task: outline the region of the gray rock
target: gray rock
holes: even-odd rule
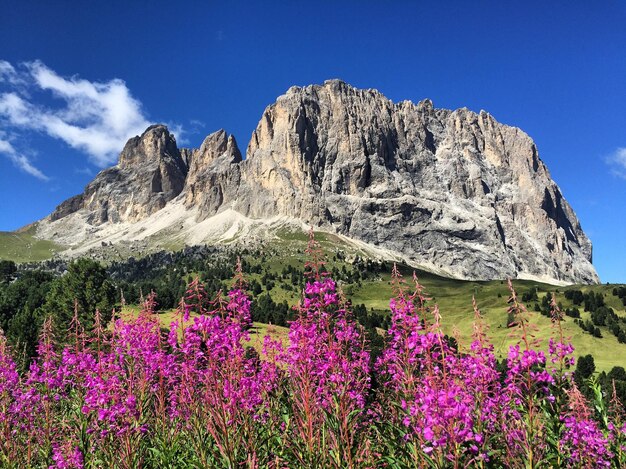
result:
[[[403,253],[414,261],[440,269],[460,278],[479,279],[527,276],[577,282],[597,282],[598,278],[591,263],[591,245],[573,211],[550,176],[532,140],[520,129],[500,124],[485,111],[477,114],[466,109],[453,111],[435,108],[429,99],[416,105],[406,101],[395,104],[375,90],[359,90],[334,79],[321,86],[293,87],[266,110],[252,137],[241,172],[246,190],[223,202],[253,217],[264,217],[276,214],[288,215],[344,235]]]
[[[198,221],[216,213],[223,206],[226,199],[232,199],[240,181],[240,164],[242,160],[242,156],[239,150],[234,136],[227,134],[223,129],[206,137],[200,148],[194,151],[191,160],[191,164],[185,187],[185,206],[188,208],[199,207]]]
[[[195,150],[191,148],[180,148],[180,153],[181,157],[184,162],[187,169],[190,167],[193,154]]]
[[[293,87],[266,109],[252,137],[243,160],[234,138],[222,130],[208,136],[199,149],[178,151],[174,140],[163,126],[151,127],[141,136],[130,140],[122,152],[118,166],[101,172],[81,195],[62,203],[49,219],[53,221],[77,211],[88,214],[89,224],[98,224],[140,220],[159,210],[180,193],[186,208],[193,211],[198,222],[230,208],[252,218],[267,218],[279,215],[297,219],[335,233],[401,253],[411,261],[465,280],[515,277],[586,283],[599,282],[591,261],[591,245],[575,215],[539,157],[534,141],[519,129],[501,124],[486,112],[474,113],[464,108],[453,111],[435,108],[430,100],[394,103],[375,90],[361,90],[335,79],[320,85]]]
[[[155,125],[148,128],[142,135],[129,139],[120,155],[118,165],[101,171],[92,182],[87,185],[83,193],[64,202],[49,216],[52,221],[58,220],[82,209],[88,212],[88,223],[98,226],[105,223],[134,222],[144,218],[160,210],[171,200],[181,193],[185,183],[187,167],[176,145],[175,139],[163,125]]]

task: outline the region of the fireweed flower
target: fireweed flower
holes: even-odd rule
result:
[[[63,347],[55,342],[50,321],[45,321],[37,355],[26,372],[20,375],[4,338],[0,332],[0,465],[64,468],[107,466],[131,467],[173,465],[182,458],[199,467],[383,467],[391,461],[401,467],[536,467],[549,464],[570,467],[620,467],[626,462],[626,427],[623,409],[616,396],[602,412],[590,407],[573,383],[569,369],[573,364],[573,348],[560,327],[561,316],[553,298],[554,335],[544,353],[533,339],[531,318],[512,290],[508,314],[518,343],[510,348],[501,370],[474,301],[475,327],[469,347],[460,346],[442,332],[438,307],[427,305],[428,299],[418,282],[410,295],[394,267],[394,298],[390,301],[391,323],[382,353],[373,367],[364,332],[352,316],[336,284],[324,270],[321,249],[312,241],[306,251],[312,260],[306,263],[307,283],[289,331],[289,345],[266,336],[260,354],[249,347],[253,313],[239,264],[232,289],[210,300],[198,278],[190,284],[169,332],[161,331],[154,295],[149,295],[138,317],[115,320],[110,326],[101,324],[97,311],[94,330],[86,333],[74,316]],[[171,454],[166,462],[150,458]]]
[[[298,316],[290,325],[288,347],[280,359],[286,371],[286,385],[291,399],[289,431],[286,436],[291,453],[292,464],[308,467],[313,464],[353,467],[365,457],[366,445],[358,436],[365,414],[364,409],[370,388],[370,356],[361,327],[355,322],[350,313],[341,303],[336,284],[323,269],[323,257],[311,231],[307,253],[310,259],[305,266],[309,280],[306,284],[300,304],[296,307]],[[321,453],[327,459],[319,459]]]
[[[425,304],[427,300],[422,288],[415,278],[415,292],[409,296],[406,292],[399,272],[394,268],[393,277],[396,296],[390,302],[392,321],[388,334],[388,343],[377,363],[377,369],[383,382],[380,399],[391,409],[398,409],[398,413],[391,416],[383,415],[381,419],[392,418],[404,428],[403,439],[408,443],[416,445],[419,450],[414,456],[414,463],[419,465],[421,458],[428,458],[444,465],[451,461],[465,461],[489,460],[485,434],[494,432],[497,428],[498,416],[501,406],[499,374],[495,369],[495,360],[492,347],[486,342],[483,334],[479,333],[467,354],[461,354],[452,347],[439,326],[440,316],[436,306],[430,311]],[[425,320],[430,313],[435,321],[429,325]]]
[[[559,443],[559,449],[563,454],[568,467],[582,467],[586,468],[599,467],[611,467],[611,461],[613,454],[609,448],[609,441],[599,427],[598,423],[591,418],[591,412],[578,388],[574,386],[569,392],[569,408],[567,414],[561,417],[565,428]]]
[[[255,354],[248,353],[246,343],[250,340],[249,331],[252,324],[250,300],[243,289],[245,283],[241,274],[239,263],[234,286],[225,297],[220,291],[212,302],[208,300],[202,286],[197,282],[190,287],[192,294],[187,296],[180,309],[182,320],[173,323],[167,341],[177,362],[177,378],[168,395],[168,412],[171,419],[180,421],[181,427],[190,434],[191,443],[201,455],[200,459],[203,465],[211,465],[209,455],[222,460],[227,465],[236,465],[244,453],[256,459],[253,432],[254,422],[264,420],[268,412],[263,407],[265,396],[275,388],[278,376],[275,366],[268,362],[261,362]],[[216,444],[215,452],[206,446],[207,433]],[[193,319],[189,325],[185,319]]]
[[[326,411],[332,406],[333,398],[339,395],[347,396],[357,408],[363,408],[369,387],[369,352],[365,349],[362,331],[354,321],[350,319],[346,310],[339,306],[335,282],[327,276],[322,280],[307,283],[298,318],[291,323],[289,335],[290,344],[284,357],[291,377],[310,380],[315,390],[317,403]]]
[[[24,430],[22,423],[20,426],[16,420],[16,415],[15,400],[20,394],[19,390],[21,386],[20,378],[17,369],[16,364],[10,356],[5,337],[0,328],[0,458],[10,458],[15,450],[15,442],[16,432]]]
[[[72,447],[71,444],[62,446],[55,444],[53,447],[53,452],[52,459],[54,463],[50,467],[50,469],[83,469],[84,465],[84,458],[80,449],[76,446]]]
[[[12,401],[15,390],[19,387],[20,379],[15,362],[9,355],[8,347],[6,343],[6,339],[0,329],[0,424],[3,424],[9,420],[9,416],[8,412]]]

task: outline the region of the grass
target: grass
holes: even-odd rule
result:
[[[0,259],[5,260],[9,260],[20,263],[46,260],[52,258],[56,252],[62,250],[62,247],[51,241],[38,239],[33,236],[33,228],[22,232],[0,232]]]
[[[261,354],[265,335],[268,335],[275,340],[279,339],[285,349],[288,345],[289,341],[288,335],[289,329],[285,327],[254,322],[253,327],[250,332],[250,340],[249,344],[257,350]]]
[[[462,345],[470,343],[473,321],[472,296],[474,296],[489,328],[489,335],[499,356],[505,356],[509,346],[516,341],[510,337],[511,330],[507,326],[507,299],[509,295],[506,282],[498,280],[484,282],[456,280],[417,270],[417,276],[431,298],[430,304],[439,304],[445,333],[457,336]],[[626,344],[620,344],[606,327],[601,327],[603,338],[597,338],[584,331],[570,318],[566,316],[563,326],[566,336],[571,336],[577,355],[593,354],[598,370],[609,370],[614,366],[626,366]],[[301,231],[284,228],[276,231],[276,239],[265,248],[261,258],[248,258],[252,264],[261,263],[272,272],[279,273],[288,265],[302,269],[306,258],[305,251],[308,234]],[[22,262],[48,259],[62,247],[50,242],[34,238],[33,228],[22,232],[0,232],[0,258]],[[364,303],[367,308],[384,314],[388,312],[389,299],[392,295],[390,274],[386,273],[375,280],[364,281],[360,284],[346,284],[341,286],[354,305]],[[613,285],[575,285],[567,287],[558,287],[529,280],[515,280],[513,284],[520,298],[525,291],[537,286],[540,297],[547,292],[555,292],[564,309],[574,305],[564,297],[564,291],[571,289],[603,293],[606,304],[614,309],[618,315],[626,317],[626,311],[620,300],[612,294]],[[344,243],[339,237],[326,233],[316,233],[316,238],[326,254],[329,268],[346,266],[349,270],[353,266],[346,261],[331,260],[339,250],[348,258],[364,254],[361,249]],[[536,335],[546,347],[553,330],[550,320],[533,310],[534,302],[527,305],[533,321],[539,327]],[[270,293],[275,302],[287,301],[291,305],[295,304],[301,296],[300,291],[282,288],[279,280]],[[251,343],[258,349],[269,326],[255,323]],[[166,311],[159,314],[160,319],[165,326],[173,320],[173,311]],[[269,330],[286,341],[287,329],[274,326]],[[410,287],[412,268],[401,265],[401,270]],[[260,274],[250,274],[247,280],[260,280]],[[579,307],[583,320],[589,319],[589,314]],[[175,249],[180,247],[174,240],[171,247]],[[131,311],[132,307],[126,306],[126,312]]]
[[[438,304],[442,317],[444,332],[457,337],[462,345],[469,346],[473,325],[472,295],[475,297],[489,330],[489,336],[499,357],[505,357],[509,346],[517,342],[511,335],[512,330],[507,327],[507,301],[509,294],[506,281],[467,281],[445,278],[429,272],[417,270],[417,277],[431,299],[430,305]],[[620,344],[606,327],[601,327],[603,338],[597,338],[584,331],[570,317],[565,317],[562,326],[566,337],[570,337],[576,349],[576,356],[592,354],[598,371],[608,371],[615,366],[626,366],[626,344]],[[574,305],[563,296],[567,289],[578,289],[584,292],[601,292],[607,305],[613,308],[618,315],[626,317],[626,311],[619,298],[612,295],[613,285],[576,285],[560,287],[530,280],[514,280],[513,284],[519,297],[534,287],[538,288],[539,304],[546,292],[556,293],[557,301],[562,303],[564,309]],[[354,304],[365,304],[366,308],[386,315],[392,294],[390,273],[380,275],[380,279],[363,281],[360,286],[356,284],[345,284],[341,287]],[[272,272],[279,273],[288,264],[302,269],[306,258],[304,253],[307,237],[305,233],[286,231],[278,233],[279,240],[272,244],[274,255],[266,255],[265,264]],[[325,233],[316,234],[316,240],[319,241],[329,260],[327,267],[352,266],[344,262],[330,260],[339,249],[349,256],[362,255],[359,249],[347,246],[336,237]],[[546,350],[550,337],[555,333],[550,319],[533,310],[534,302],[526,304],[532,321],[539,327],[535,334]],[[285,300],[291,305],[296,303],[300,296],[298,292],[284,290],[278,281],[270,293],[275,302]],[[410,288],[413,268],[401,265],[401,270]],[[590,315],[578,306],[583,320],[589,319]],[[249,259],[251,263],[259,263],[260,259]],[[251,274],[250,279],[259,277]]]
[[[473,282],[448,279],[425,273],[419,280],[432,300],[430,304],[438,304],[442,318],[444,332],[459,338],[461,345],[470,346],[474,315],[472,305],[472,296],[475,296],[479,308],[489,329],[489,336],[498,357],[505,357],[509,347],[518,341],[511,337],[512,330],[507,327],[507,300],[510,295],[505,281]],[[601,327],[603,338],[597,338],[584,331],[570,317],[565,317],[562,326],[566,337],[570,337],[576,349],[576,356],[592,354],[598,371],[609,371],[613,366],[626,366],[626,344],[620,344],[606,327]],[[575,306],[563,296],[566,289],[580,289],[584,291],[603,292],[607,304],[615,309],[617,315],[626,316],[626,311],[618,298],[612,295],[612,286],[604,285],[557,287],[532,281],[519,280],[512,282],[519,297],[525,292],[536,286],[540,291],[538,295],[540,300],[548,291],[556,294],[557,302],[561,302],[564,308]],[[380,281],[363,282],[362,287],[354,289],[352,300],[354,304],[364,303],[368,309],[387,311],[389,300],[392,294],[389,274],[384,276]],[[534,302],[526,305],[533,323],[539,327],[534,336],[541,340],[542,346],[546,349],[551,336],[556,333],[551,322],[548,318],[533,310]],[[590,314],[578,306],[583,320],[589,319]]]

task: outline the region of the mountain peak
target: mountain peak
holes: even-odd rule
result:
[[[591,244],[574,213],[545,167],[531,138],[519,129],[501,124],[486,112],[475,113],[463,108],[456,110],[436,109],[428,98],[414,104],[406,100],[396,104],[374,89],[357,89],[341,80],[329,80],[320,85],[292,87],[265,110],[247,148],[247,158],[243,161],[235,138],[222,129],[210,134],[198,149],[178,151],[175,140],[164,125],[151,126],[140,136],[130,139],[122,151],[118,166],[101,172],[80,195],[66,201],[38,229],[42,238],[60,232],[65,220],[85,220],[90,227],[107,226],[106,234],[121,222],[133,223],[153,216],[172,201],[176,210],[188,210],[195,224],[224,212],[236,212],[250,219],[273,219],[277,217],[300,221],[403,256],[410,263],[458,278],[480,280],[510,277],[539,279],[556,282],[598,282],[591,260]],[[201,232],[193,240],[204,240]]]
[[[50,216],[51,221],[55,221],[82,210],[85,214],[88,223],[97,226],[107,223],[134,222],[148,216],[164,207],[166,203],[176,197],[183,189],[188,168],[177,147],[175,138],[164,125],[158,124],[149,126],[140,136],[133,137],[128,140],[119,156],[118,165],[100,172],[93,181],[86,186],[83,193],[69,199],[58,206]]]
[[[175,137],[171,134],[166,126],[161,124],[156,124],[149,127],[139,136],[132,137],[127,142],[119,157],[118,166],[122,169],[127,169],[137,166],[141,166],[153,164],[157,164],[164,159],[169,159],[182,170],[185,165],[182,159],[176,143]]]

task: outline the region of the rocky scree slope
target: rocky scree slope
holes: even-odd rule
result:
[[[85,236],[159,216],[160,210],[169,205],[185,211],[198,224],[230,209],[253,220],[280,216],[312,224],[318,228],[402,254],[410,262],[462,279],[533,278],[555,282],[595,283],[599,280],[591,262],[591,245],[573,211],[550,176],[531,138],[519,129],[498,123],[489,113],[434,108],[431,101],[394,103],[375,90],[360,90],[336,79],[317,86],[293,87],[265,110],[243,157],[234,138],[222,130],[208,136],[198,149],[178,149],[174,138],[163,125],[151,126],[141,136],[132,138],[122,151],[118,165],[100,172],[83,193],[62,203],[52,214],[37,225],[38,235],[50,239],[60,235],[64,229],[82,229]]]

